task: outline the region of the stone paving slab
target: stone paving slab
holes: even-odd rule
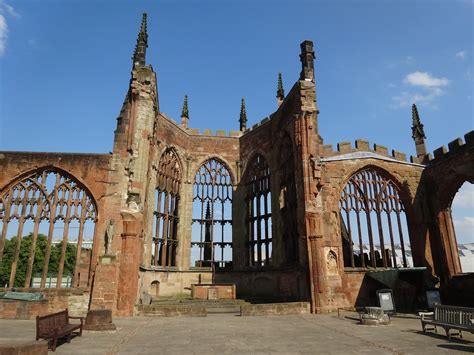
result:
[[[474,334],[463,333],[463,339],[456,338],[450,342],[444,335],[444,331],[437,335],[433,333],[422,334],[420,321],[413,316],[392,318],[392,324],[388,326],[362,326],[354,319],[338,317],[334,315],[295,315],[242,317],[233,315],[210,315],[204,318],[184,317],[166,318],[150,317],[116,318],[114,322],[118,329],[114,332],[84,332],[83,336],[72,339],[71,343],[59,345],[56,354],[212,354],[397,354],[451,354],[474,353]],[[11,339],[31,341],[35,336],[35,321],[13,320],[0,320],[0,343]]]

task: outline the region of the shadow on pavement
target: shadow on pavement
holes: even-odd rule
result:
[[[448,341],[449,341],[448,337],[444,334],[444,330],[443,329],[443,333],[439,333],[429,332],[423,333],[423,331],[419,330],[408,329],[406,330],[401,330],[401,332],[405,332],[422,335],[427,336],[441,340]],[[474,346],[474,343],[470,341],[465,340],[458,337],[454,337],[452,334],[451,339],[451,343],[468,344],[472,344],[470,349],[473,350],[472,346]],[[452,344],[446,344],[446,346],[450,345]],[[445,346],[443,345],[437,345],[440,346]]]
[[[455,350],[474,353],[474,345],[472,342],[473,345],[449,344],[443,344],[437,345],[438,347],[450,350]]]

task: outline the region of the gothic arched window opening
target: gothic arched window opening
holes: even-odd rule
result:
[[[217,267],[230,267],[232,258],[232,204],[233,184],[231,176],[226,165],[219,160],[215,159],[209,159],[201,165],[195,176],[193,187],[193,210],[192,229],[191,252],[191,262],[192,266],[201,267],[210,267],[213,265]]]
[[[153,240],[154,246],[152,254],[152,265],[165,267],[176,266],[176,258],[178,243],[177,233],[179,218],[178,210],[179,205],[181,180],[182,178],[181,167],[177,155],[173,149],[169,148],[161,155],[158,167],[157,178],[155,193],[155,208],[153,213],[155,218],[154,223],[154,233]]]
[[[247,184],[248,230],[249,266],[265,266],[271,264],[272,248],[271,192],[270,187],[270,170],[266,161],[262,156],[256,155],[249,164],[247,172]]]
[[[51,168],[47,168],[33,173],[0,193],[0,287],[88,287],[91,280],[92,250],[97,214],[95,205],[92,198],[81,184],[71,176]]]
[[[297,209],[297,202],[295,178],[295,168],[293,152],[293,145],[290,137],[286,134],[282,139],[279,165],[280,181],[280,187],[279,200],[281,221],[280,224],[283,238],[286,263],[293,264],[297,262],[299,258],[297,223],[297,217],[296,213]]]
[[[408,236],[405,209],[403,202],[401,201],[398,188],[390,179],[373,169],[367,168],[353,175],[344,188],[339,202],[340,210],[340,223],[343,246],[345,267],[388,267],[397,268],[413,266],[412,258]]]

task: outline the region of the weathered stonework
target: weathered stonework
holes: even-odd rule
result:
[[[34,289],[49,295],[46,302],[25,304],[0,301],[0,316],[8,318],[27,318],[68,307],[75,313],[84,315],[86,310],[111,310],[113,315],[132,316],[145,293],[153,298],[190,293],[192,283],[235,283],[237,297],[273,301],[302,301],[296,313],[305,313],[309,302],[311,312],[326,312],[342,307],[371,304],[377,285],[366,277],[367,269],[345,267],[339,202],[344,188],[353,175],[365,169],[378,172],[394,184],[406,209],[407,223],[414,265],[427,267],[429,273],[441,277],[442,290],[455,289],[452,303],[461,300],[463,287],[472,284],[471,276],[459,277],[460,269],[450,211],[453,196],[464,181],[474,182],[473,133],[465,135],[465,142],[453,140],[448,149],[436,150],[433,158],[426,153],[417,120],[416,155],[407,163],[405,154],[380,145],[358,138],[353,148],[350,142],[339,142],[335,151],[319,136],[313,47],[310,41],[302,42],[302,75],[285,97],[279,86],[277,110],[252,128],[242,127],[240,131],[225,132],[188,128],[189,116],[187,107],[180,125],[159,111],[157,77],[151,66],[144,63],[148,36],[140,32],[130,83],[116,125],[113,154],[92,154],[0,152],[0,194],[32,173],[47,167],[74,177],[93,199],[97,212],[93,247],[88,255],[81,256],[81,273],[86,281],[84,293],[62,297],[47,289]],[[232,182],[232,265],[224,269],[191,266],[191,251],[193,212],[193,186],[196,172],[210,158],[218,159],[228,169]],[[157,266],[152,263],[154,246],[156,210],[155,194],[160,158],[170,148],[177,157],[176,169],[181,173],[179,200],[179,221],[176,225],[177,246],[174,266]],[[248,213],[249,185],[246,180],[250,164],[257,155],[265,160],[270,170],[272,263],[250,267]],[[274,306],[248,312],[274,313]],[[169,310],[174,314],[182,310]]]

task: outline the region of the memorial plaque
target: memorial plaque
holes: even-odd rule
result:
[[[218,298],[218,290],[215,288],[209,288],[208,291],[208,299],[211,300],[217,300]]]

